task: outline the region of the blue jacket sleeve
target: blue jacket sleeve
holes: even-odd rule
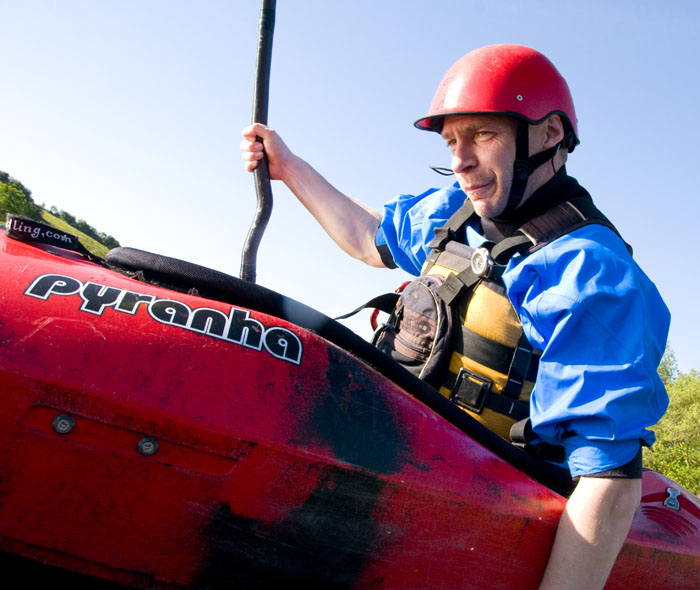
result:
[[[382,219],[374,241],[378,247],[386,246],[397,266],[409,273],[418,276],[429,251],[427,245],[433,240],[435,228],[443,225],[465,200],[466,196],[456,183],[443,189],[431,189],[419,195],[400,194],[384,206]]]
[[[514,257],[504,275],[509,297],[522,322],[524,333],[534,347],[543,351],[531,403],[531,418],[534,431],[544,441],[564,445],[572,476],[595,473],[623,465],[635,457],[640,444],[651,445],[656,437],[646,428],[660,420],[668,404],[667,394],[656,370],[664,350],[670,321],[670,314],[654,285],[634,262],[617,235],[603,225],[589,225],[555,241],[527,257]]]

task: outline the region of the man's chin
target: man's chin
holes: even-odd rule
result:
[[[490,218],[498,216],[501,212],[495,203],[485,199],[471,199],[475,212],[479,217],[486,218]]]

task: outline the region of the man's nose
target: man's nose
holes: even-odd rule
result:
[[[457,146],[452,153],[452,169],[455,174],[458,174],[466,172],[477,165],[477,158],[473,146],[464,143]]]

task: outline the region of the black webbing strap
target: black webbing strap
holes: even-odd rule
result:
[[[622,239],[619,232],[611,222],[597,208],[589,198],[577,198],[557,204],[524,224],[519,229],[517,234],[501,241],[492,248],[491,255],[495,262],[505,265],[511,257],[517,253],[527,250],[533,252],[560,237],[586,225],[593,224],[603,225],[611,229]],[[632,247],[625,242],[626,247],[632,255]]]
[[[512,212],[519,206],[525,191],[529,176],[544,163],[552,159],[557,153],[570,139],[566,137],[556,145],[530,156],[529,155],[529,124],[524,120],[517,117],[516,144],[513,178],[506,208],[503,213]]]
[[[561,148],[561,143],[528,157],[523,163],[523,167],[527,170],[529,176],[538,168],[543,164],[552,159]]]
[[[507,381],[503,391],[503,395],[512,399],[518,400],[524,383],[527,377],[533,354],[533,348],[521,330],[521,335],[517,346],[512,356],[512,361],[507,372]]]
[[[514,168],[510,191],[504,213],[515,210],[518,206],[524,194],[528,178],[533,171],[528,161],[529,147],[529,137],[528,124],[523,120],[517,117],[516,144],[516,158],[514,162]]]
[[[508,376],[504,392],[505,395],[513,399],[518,399],[522,385],[526,381],[535,381],[540,353],[534,351],[523,334],[515,350],[481,335],[462,325],[461,330],[461,337],[457,338],[456,351],[472,360],[497,372]],[[448,378],[445,384],[449,389],[454,386],[454,378]]]
[[[379,254],[380,258],[382,262],[386,267],[390,269],[394,269],[398,268],[392,256],[391,252],[389,248],[386,244],[382,244],[376,247]]]
[[[465,326],[461,326],[461,338],[457,338],[457,352],[480,364],[485,366],[499,373],[507,374],[511,365],[514,354],[513,348],[506,346],[479,334],[471,330]]]
[[[504,239],[494,246],[491,251],[491,255],[494,261],[499,264],[506,264],[515,254],[533,246],[533,242],[526,236],[521,234]]]
[[[378,295],[352,311],[340,316],[333,318],[335,320],[347,319],[365,309],[370,308],[374,308],[386,313],[390,314],[393,312],[401,294],[394,292]]]
[[[441,249],[433,249],[429,254],[424,264],[423,271],[427,271],[435,265],[442,251]]]
[[[529,414],[529,403],[514,400],[493,392],[491,381],[475,373],[463,368],[455,378],[451,390],[450,399],[458,405],[479,415],[485,407],[486,408],[517,421],[524,420]]]
[[[566,459],[565,447],[558,445],[554,445],[545,442],[533,443],[537,437],[532,428],[531,419],[528,417],[524,418],[512,425],[509,435],[513,444],[523,449],[529,453],[538,456],[544,460],[556,463],[564,463]],[[576,434],[572,432],[566,434],[561,438],[567,438]]]
[[[579,226],[595,223],[606,226],[617,234],[623,242],[630,255],[633,255],[633,249],[631,245],[626,242],[618,230],[614,225],[595,205],[591,199],[587,198],[576,198],[569,201],[569,204],[574,207],[585,217],[586,221],[581,223]]]
[[[484,402],[484,407],[518,421],[523,419],[529,416],[529,403],[522,402],[500,395],[491,393]]]
[[[512,256],[527,249],[532,251],[591,221],[578,209],[568,201],[556,205],[528,221],[518,229],[519,233],[500,242],[492,249],[491,254],[494,260],[499,263],[507,263]]]
[[[545,244],[550,242],[580,226],[591,220],[570,201],[565,201],[554,205],[539,215],[532,218],[521,226],[518,231],[529,238],[535,245]]]
[[[104,263],[103,259],[89,252],[83,245],[76,236],[56,228],[46,223],[15,214],[7,213],[6,218],[6,230],[7,236],[19,241],[53,246],[76,252],[93,262]]]
[[[428,248],[442,250],[447,242],[452,240],[463,241],[458,239],[458,233],[462,231],[469,219],[476,215],[472,202],[467,198],[462,205],[447,221],[444,225],[434,230],[434,239],[428,244]]]
[[[449,307],[459,297],[464,290],[472,287],[481,279],[472,271],[471,266],[458,274],[449,274],[442,285],[438,288],[436,292]]]

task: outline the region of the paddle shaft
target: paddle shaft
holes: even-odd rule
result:
[[[242,252],[240,278],[253,283],[256,283],[256,262],[258,248],[272,211],[273,201],[267,157],[264,155],[254,172],[254,176],[257,198],[257,206],[254,218],[245,241]],[[267,123],[269,96],[269,88],[272,48],[275,20],[275,10],[276,0],[262,0],[259,27],[257,61],[253,105],[253,122]]]

